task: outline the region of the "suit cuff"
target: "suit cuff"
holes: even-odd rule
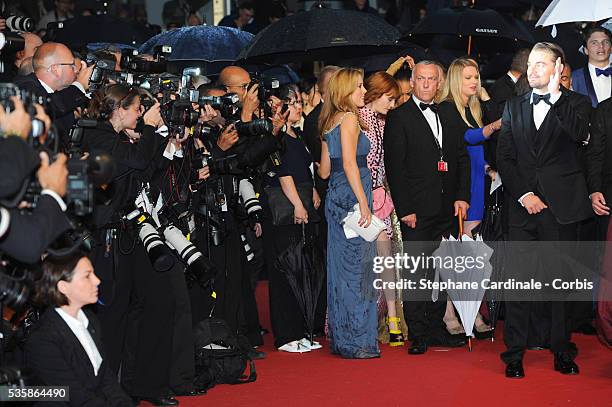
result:
[[[63,212],[67,211],[67,206],[65,202],[63,200],[55,191],[48,189],[44,189],[41,191],[41,195],[48,195],[52,197],[58,204]]]
[[[530,195],[534,195],[534,193],[532,192],[528,192],[524,194],[518,199],[518,201],[521,205],[522,206],[524,207],[523,201],[525,197],[529,196]]]

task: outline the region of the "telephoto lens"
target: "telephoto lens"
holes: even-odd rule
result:
[[[138,234],[147,252],[152,265],[157,272],[165,272],[171,269],[175,263],[174,257],[162,239],[160,235],[152,224],[145,220],[145,221],[140,222]]]
[[[262,207],[260,202],[254,190],[252,183],[247,179],[242,179],[239,184],[239,194],[242,201],[244,205],[248,215],[252,215],[259,211],[262,211]]]
[[[30,293],[30,289],[28,285],[28,271],[20,271],[21,276],[16,276],[10,275],[2,268],[0,271],[0,302],[15,310],[20,310],[26,303]]]
[[[239,135],[248,137],[251,136],[257,136],[267,134],[271,134],[273,127],[272,122],[267,119],[257,119],[247,122],[242,122],[240,121],[235,123],[235,128]]]
[[[30,32],[34,27],[34,23],[32,19],[27,17],[12,15],[6,18],[5,23],[8,29],[12,31],[25,31]]]
[[[196,282],[203,287],[209,286],[214,278],[215,269],[213,265],[182,233],[178,228],[173,225],[169,225],[164,230],[164,236],[167,242],[174,248],[181,258],[187,265],[185,272],[188,280]]]

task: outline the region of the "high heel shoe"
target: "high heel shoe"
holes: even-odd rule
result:
[[[402,333],[400,329],[400,317],[387,317],[387,324],[389,328],[389,345],[392,347],[403,346],[404,342],[404,338]],[[396,330],[391,328],[391,323],[395,323]]]
[[[465,334],[465,332],[463,326],[461,325],[456,317],[452,318],[446,319],[442,319],[446,326],[446,329],[450,335],[456,335]]]
[[[486,339],[491,338],[493,334],[493,330],[491,326],[486,323],[482,317],[477,317],[475,322],[474,327],[473,333],[476,339]]]

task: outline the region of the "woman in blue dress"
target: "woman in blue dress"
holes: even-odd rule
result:
[[[366,158],[371,145],[362,130],[363,126],[357,113],[359,107],[363,107],[366,90],[363,85],[363,71],[351,68],[345,68],[336,72],[330,80],[319,120],[319,130],[323,134],[322,153],[319,174],[322,178],[330,178],[325,211],[328,224],[328,251],[327,255],[328,289],[328,331],[332,352],[347,358],[367,359],[380,356],[377,338],[377,307],[372,282],[372,268],[368,266],[370,257],[375,254],[375,244],[367,242],[360,237],[347,239],[344,232],[342,222],[354,205],[358,204],[361,216],[359,222],[362,227],[370,226],[372,215],[372,181]]]

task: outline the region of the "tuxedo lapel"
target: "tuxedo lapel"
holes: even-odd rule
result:
[[[598,105],[598,101],[590,73],[590,70],[588,65],[583,68],[583,72],[585,81],[585,85],[593,106],[597,106]]]
[[[420,128],[424,130],[423,136],[428,139],[431,144],[435,147],[436,151],[439,150],[435,140],[435,136],[427,120],[423,114],[419,106],[417,106],[416,101],[412,98],[410,99],[411,105],[411,113],[413,117],[419,124],[416,128]],[[443,138],[443,147],[445,143]]]
[[[533,114],[533,106],[530,102],[531,92],[529,92],[525,95],[524,95],[521,101],[521,114],[520,121],[522,128],[521,134],[530,151],[535,157],[536,151],[535,147],[536,143],[535,136],[536,138],[536,131]]]

